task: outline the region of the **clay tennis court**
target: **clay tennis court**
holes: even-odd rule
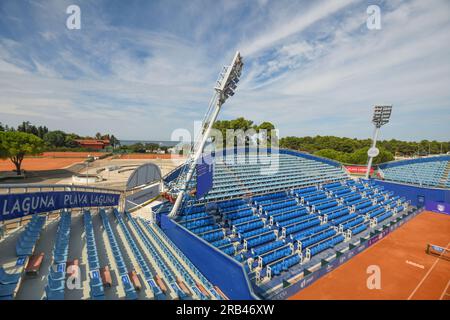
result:
[[[82,162],[86,159],[88,155],[95,156],[100,156],[104,154],[99,152],[46,152],[41,155],[33,157],[25,157],[22,163],[22,169],[28,171],[34,171],[53,170],[65,168],[73,164]],[[0,171],[8,171],[15,170],[14,164],[8,159],[4,160],[0,160]]]
[[[398,300],[417,299],[450,300],[450,261],[426,254],[425,250],[428,243],[430,243],[444,247],[450,248],[450,216],[431,212],[423,212],[416,217],[390,234],[386,237],[333,271],[329,273],[289,299],[394,299]],[[381,272],[381,289],[368,289],[366,283],[370,275],[366,271],[369,265],[379,265]]]

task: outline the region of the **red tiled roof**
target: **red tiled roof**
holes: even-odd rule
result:
[[[109,145],[109,140],[105,140],[87,139],[77,139],[76,142],[82,145],[100,145],[104,146],[105,145]]]

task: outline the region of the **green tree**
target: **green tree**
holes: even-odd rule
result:
[[[113,148],[114,150],[116,146],[120,145],[120,141],[113,135],[111,135],[110,139],[110,143]]]
[[[21,166],[23,159],[25,155],[33,155],[41,153],[43,150],[44,144],[43,140],[36,136],[32,134],[21,132],[0,132],[0,156],[3,158],[9,158],[15,165],[17,174],[20,175],[21,173]]]
[[[259,138],[262,140],[266,140],[268,147],[271,143],[272,138],[273,134],[273,131],[271,131],[275,129],[275,127],[272,123],[268,122],[262,122],[256,129],[258,133],[260,133],[264,132],[264,136]],[[276,141],[272,141],[275,143],[276,143]],[[265,130],[265,132],[263,131],[260,130]]]
[[[50,131],[44,135],[44,140],[47,145],[54,147],[64,147],[66,143],[66,133],[62,131],[58,130],[54,131]]]

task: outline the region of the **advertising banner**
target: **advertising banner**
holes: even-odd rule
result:
[[[367,170],[367,167],[365,166],[360,166],[352,165],[354,166],[349,165],[344,167],[351,173],[354,174],[365,174]],[[370,174],[372,175],[374,171],[373,167],[372,169],[371,167]]]
[[[0,195],[0,221],[13,219],[32,214],[52,211],[67,208],[98,207],[115,206],[119,204],[120,194],[77,191],[57,191],[55,192],[42,192]]]
[[[196,198],[199,199],[201,198],[210,191],[213,185],[213,168],[212,159],[211,155],[206,155],[201,158],[201,163],[196,164],[197,183]]]
[[[439,213],[450,214],[450,204],[448,203],[431,201],[427,201],[425,205],[426,209],[426,210]]]

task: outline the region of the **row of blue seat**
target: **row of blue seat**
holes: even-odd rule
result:
[[[225,218],[230,220],[234,220],[236,219],[245,217],[250,216],[253,214],[253,210],[249,208],[245,208],[247,209],[242,209],[238,211],[236,211],[228,214],[227,213]]]
[[[321,240],[327,239],[335,235],[336,235],[336,231],[334,229],[330,229],[317,235],[312,236],[300,241],[302,247],[302,251],[311,246],[317,243],[323,241]]]
[[[217,224],[213,224],[215,225],[211,225],[195,228],[196,229],[191,229],[190,231],[196,234],[200,234],[214,230],[222,229],[221,228],[221,226]]]
[[[258,196],[252,198],[252,200],[254,204],[258,204],[261,201],[270,200],[285,197],[287,193],[283,192],[276,192],[278,193],[274,193]]]
[[[318,217],[314,214],[308,215],[309,214],[305,214],[299,217],[291,218],[290,219],[279,222],[276,223],[276,226],[280,228],[281,227],[285,227],[294,224],[304,221],[310,220]]]
[[[259,202],[255,203],[255,206],[260,207],[267,205],[272,204],[279,202],[282,202],[293,198],[286,194],[283,196],[281,196],[274,199],[268,199],[261,201],[257,201]]]
[[[283,257],[291,255],[293,252],[292,246],[288,245],[286,246],[264,254],[259,256],[260,260],[259,260],[262,266],[266,265]]]
[[[186,269],[180,262],[174,254],[167,246],[153,229],[148,221],[145,221],[144,224],[148,232],[153,238],[159,246],[159,247],[164,253],[169,260],[178,272],[183,278],[189,286],[192,291],[196,293],[198,297],[202,300],[208,300],[207,296],[200,292],[196,285],[195,281],[191,275]],[[185,298],[184,294],[182,298]],[[181,295],[181,292],[178,293]]]
[[[343,235],[341,234],[333,238],[310,248],[310,251],[311,257],[327,249],[332,248],[337,244],[341,242],[345,239]]]
[[[283,213],[295,211],[300,210],[298,211],[303,211],[307,212],[307,208],[302,205],[300,205],[294,204],[294,205],[278,209],[272,210],[269,212],[265,212],[270,216],[272,216],[277,215]]]
[[[328,221],[332,221],[346,215],[350,213],[349,209],[344,207],[345,208],[342,208],[337,211],[333,212],[330,214],[326,214],[327,218]]]
[[[299,223],[292,226],[284,227],[285,229],[285,235],[289,235],[289,234],[304,230],[306,229],[320,224],[320,220],[317,218],[316,218],[309,221],[303,223]]]
[[[47,278],[47,284],[45,288],[46,296],[46,300],[63,300],[64,298],[65,285],[66,269],[66,264],[68,256],[71,224],[71,216],[70,212],[64,211],[61,212],[56,235],[55,244],[53,250],[53,261],[49,268],[49,272]]]
[[[262,206],[262,210],[269,213],[275,210],[287,207],[289,207],[297,205],[297,201],[293,199],[290,199],[282,202],[269,205]]]
[[[133,237],[128,227],[124,221],[122,216],[117,209],[113,209],[114,214],[123,233],[132,251],[135,258],[138,263],[140,268],[143,273],[145,281],[148,283],[156,299],[163,299],[163,293],[161,289],[157,285],[154,281],[152,272],[144,256]]]
[[[40,236],[40,233],[46,221],[46,217],[35,214],[32,217],[30,222],[26,225],[24,229],[21,233],[16,243],[16,253],[18,257],[27,256],[32,254],[35,246]]]
[[[309,186],[311,187],[306,187],[292,190],[292,194],[296,194],[300,196],[304,194],[310,193],[318,190],[316,186]]]
[[[393,212],[391,211],[389,211],[385,213],[381,215],[380,215],[377,217],[376,218],[377,223],[379,223],[389,218],[393,215]]]
[[[270,265],[271,275],[271,276],[275,276],[280,274],[282,271],[286,271],[293,266],[299,263],[301,259],[299,255],[298,254],[294,254],[291,256],[289,256],[281,260],[276,262],[272,265]]]
[[[209,216],[208,217],[202,218],[197,219],[192,221],[186,222],[181,222],[182,225],[191,230],[197,228],[213,224],[214,222],[214,221],[213,217]]]
[[[336,207],[338,203],[337,202],[336,200],[331,200],[327,202],[319,205],[315,205],[315,207],[314,207],[316,211],[318,210],[322,210]]]
[[[200,213],[186,214],[181,216],[179,220],[180,222],[188,220],[196,219],[209,216],[209,214],[205,212],[198,212]]]
[[[269,228],[263,227],[257,227],[259,228],[250,231],[244,232],[239,233],[239,236],[244,239],[251,238],[258,235],[262,234],[270,230]]]
[[[107,234],[108,241],[114,257],[116,263],[123,288],[127,299],[137,299],[137,294],[135,289],[130,280],[128,275],[128,271],[121,251],[113,231],[110,224],[108,217],[105,211],[102,208],[99,212],[103,223],[103,226]]]
[[[216,247],[220,247],[227,244],[231,243],[231,239],[229,238],[225,238],[217,240],[209,243],[212,243],[210,244]]]
[[[364,231],[368,228],[368,224],[366,223],[364,223],[360,225],[352,228],[350,228],[352,233],[352,237],[353,236],[360,233]]]
[[[257,248],[252,249],[251,252],[254,256],[262,255],[263,254],[267,252],[272,251],[285,245],[287,243],[283,240],[278,240],[261,246]]]
[[[356,214],[348,214],[346,215],[345,215],[336,219],[333,219],[330,224],[336,226],[340,224],[355,218],[359,216]]]
[[[137,221],[134,219],[129,219],[130,222],[135,232],[140,238],[155,262],[164,275],[164,277],[167,281],[170,287],[174,290],[176,294],[180,294],[183,296],[181,289],[176,285],[175,277],[173,273],[169,268],[160,254],[156,249]]]
[[[92,217],[89,211],[85,211],[83,215],[84,226],[86,243],[89,273],[89,278],[90,298],[95,300],[98,299],[104,299],[104,289],[100,274],[99,272],[100,266],[97,247],[95,240],[94,230],[93,228]]]
[[[237,232],[241,233],[255,229],[260,228],[264,226],[264,222],[262,220],[259,220],[251,222],[243,224],[242,224],[235,226],[236,233]]]
[[[385,208],[381,208],[376,210],[375,210],[369,213],[369,218],[373,218],[378,216],[386,212],[386,209]]]
[[[209,242],[215,241],[223,238],[224,236],[224,231],[222,230],[218,230],[220,231],[215,231],[206,233],[201,235],[201,237],[205,240]]]
[[[182,214],[189,215],[189,214],[193,214],[203,212],[205,211],[205,206],[203,205],[198,205],[196,206],[186,206],[181,210]]]
[[[277,238],[275,234],[276,233],[272,231],[272,232],[255,237],[251,238],[252,239],[247,239],[246,244],[247,250],[248,250],[254,247],[264,244],[268,242],[273,241]]]
[[[20,273],[7,273],[3,267],[0,267],[0,300],[11,300],[18,285],[21,275]]]
[[[296,209],[296,210],[285,213],[280,213],[276,215],[272,215],[270,218],[270,219],[272,222],[273,223],[277,222],[281,222],[295,218],[308,215],[308,213],[306,209],[304,208],[300,208],[302,209]]]
[[[248,222],[261,219],[258,217],[260,216],[254,215],[253,214],[248,216],[247,216],[233,220],[231,222],[232,225],[237,225]]]
[[[319,225],[312,228],[307,229],[300,232],[295,233],[290,235],[290,238],[293,240],[297,240],[301,241],[301,240],[306,238],[312,235],[316,234],[325,230],[329,228],[330,226],[327,224],[322,224],[324,225]]]
[[[346,230],[362,223],[363,221],[364,223],[364,218],[360,216],[359,217],[351,221],[344,224],[343,225],[343,230]]]

